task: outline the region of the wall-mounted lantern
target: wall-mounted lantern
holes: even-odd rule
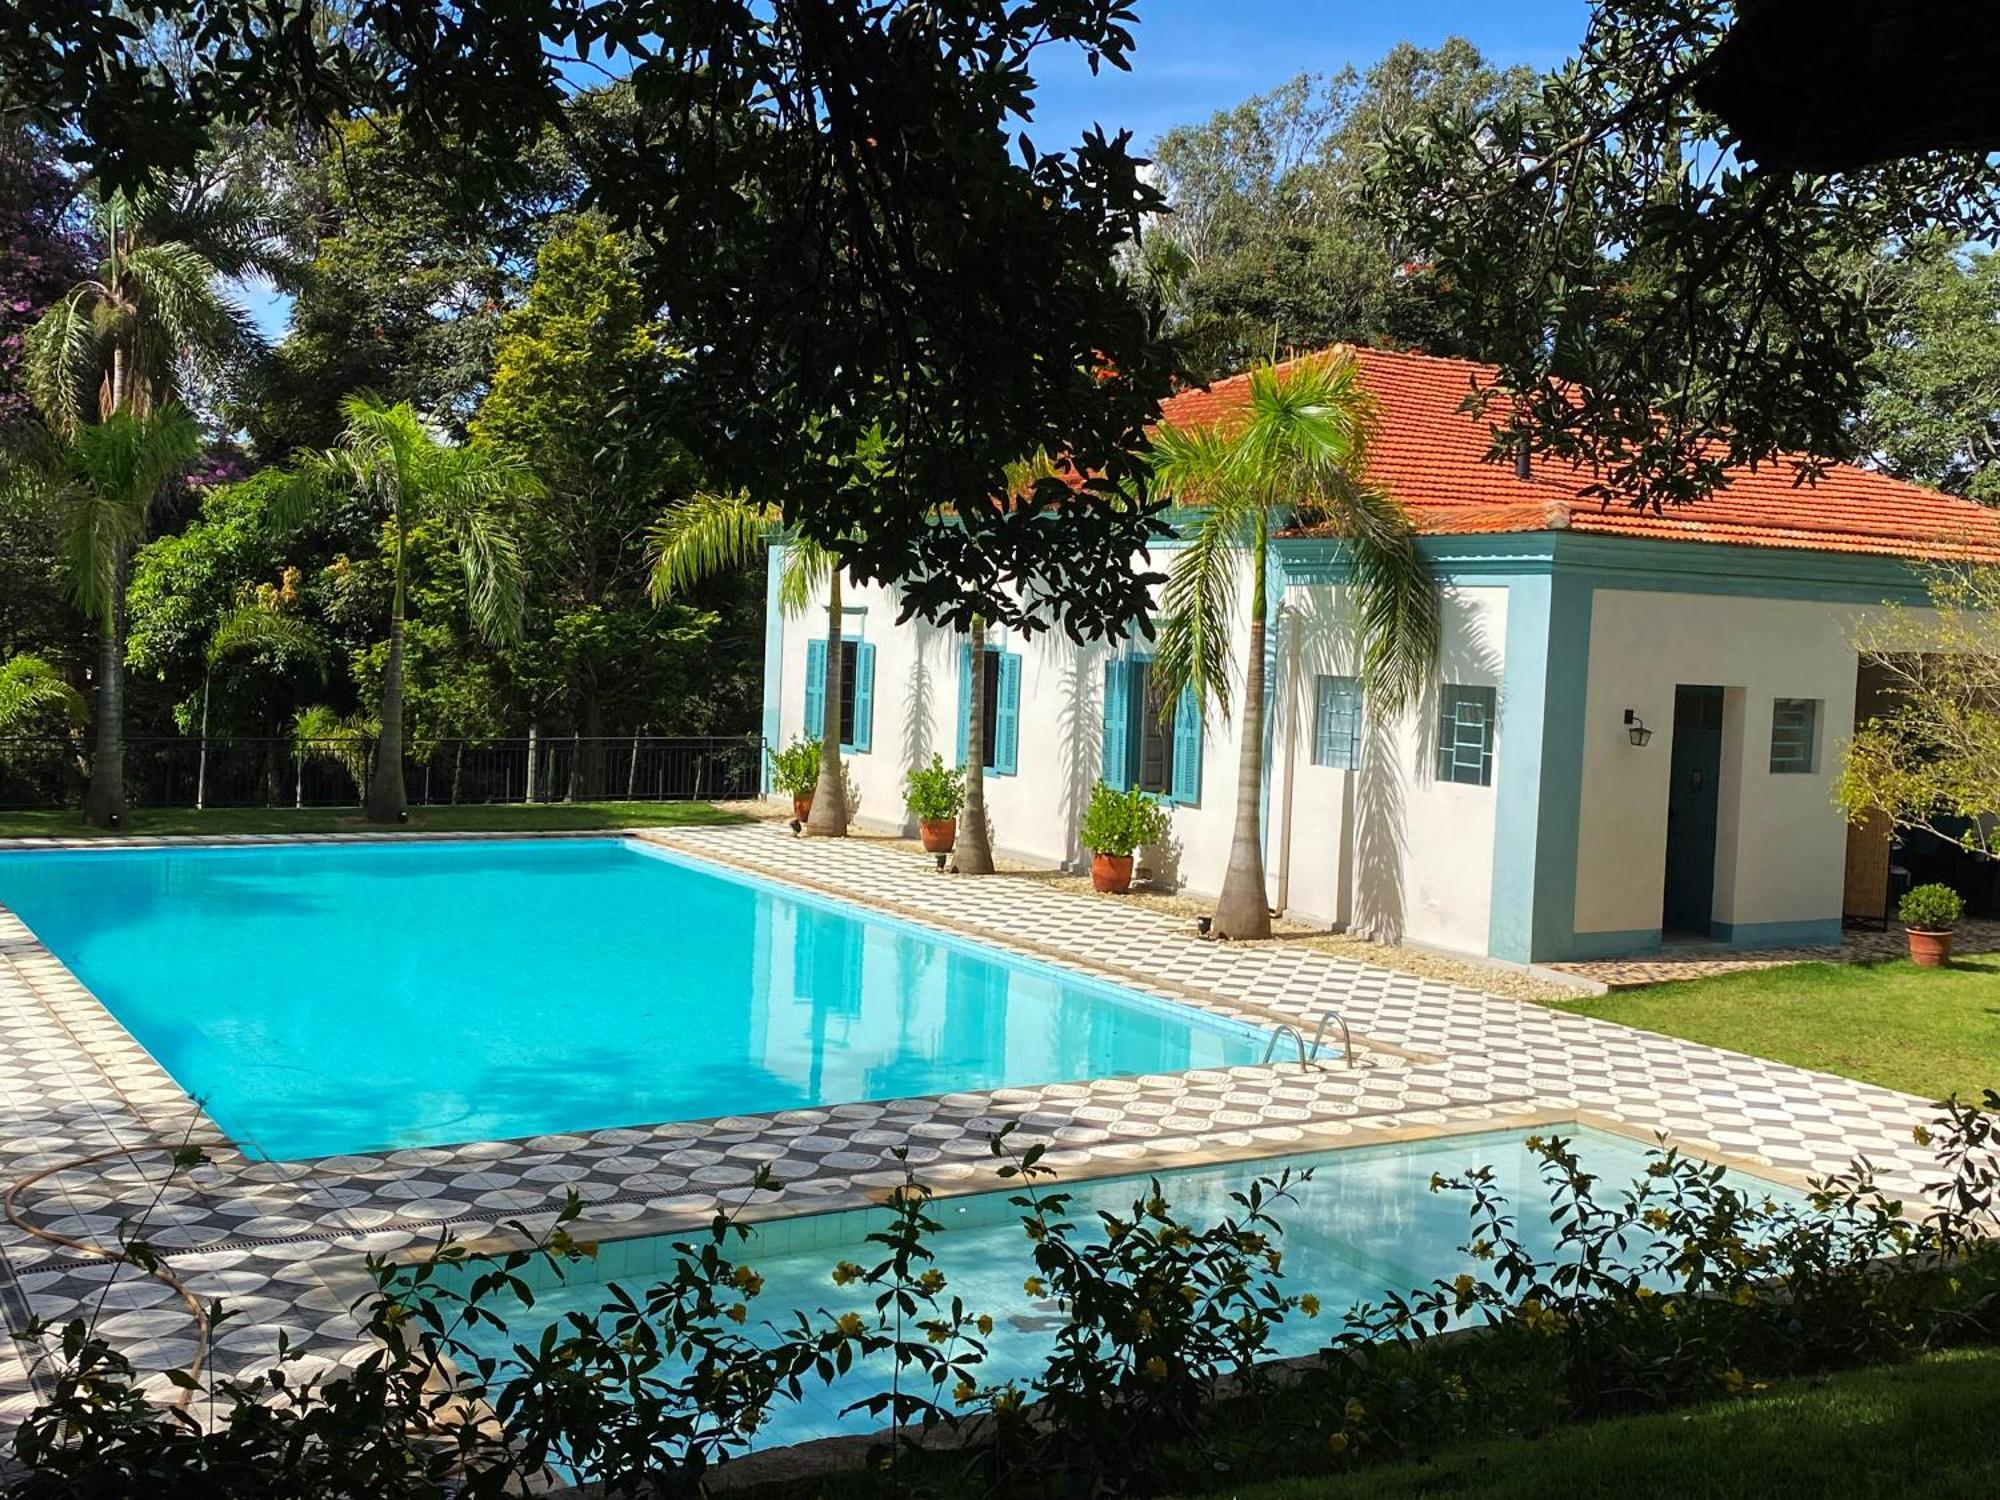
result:
[[[1645,725],[1637,711],[1629,708],[1624,710],[1623,721],[1627,727],[1630,743],[1636,747],[1644,747],[1651,739],[1653,731]]]

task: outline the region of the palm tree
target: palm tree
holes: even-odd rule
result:
[[[211,381],[258,345],[256,331],[246,312],[220,289],[227,282],[258,274],[284,283],[296,266],[279,235],[277,218],[265,194],[236,183],[201,181],[112,195],[93,206],[94,231],[104,255],[91,276],[70,290],[27,333],[23,375],[29,393],[55,432],[67,438],[80,426],[123,410],[143,416]]]
[[[368,777],[369,749],[380,733],[380,722],[359,714],[343,717],[330,707],[317,705],[299,710],[293,720],[292,739],[295,758],[295,806],[303,808],[305,771],[308,761],[327,759],[342,767],[357,790],[363,787]]]
[[[764,547],[784,533],[783,517],[776,507],[760,504],[741,494],[699,493],[663,512],[648,533],[653,562],[651,594],[659,603],[713,575],[750,566]],[[845,837],[849,821],[845,776],[840,756],[844,661],[841,649],[841,571],[836,553],[807,537],[790,537],[778,595],[779,607],[788,616],[802,613],[823,582],[826,588],[829,629],[823,697],[820,774],[806,829],[812,836]]]
[[[66,443],[44,440],[25,447],[10,460],[4,479],[10,488],[33,493],[55,518],[61,569],[67,594],[99,628],[99,653],[96,671],[95,743],[85,801],[85,818],[96,826],[114,826],[125,813],[123,764],[124,584],[130,552],[145,533],[149,511],[163,484],[194,461],[201,449],[200,430],[185,409],[171,402],[146,416],[115,410],[104,421],[75,427]]]
[[[308,624],[260,603],[244,603],[218,621],[205,651],[199,718],[199,744],[196,795],[196,810],[205,807],[209,745],[209,715],[212,680],[218,667],[233,656],[262,652],[309,660],[324,668],[325,648],[319,634]]]
[[[83,697],[43,657],[22,653],[0,665],[0,739],[17,735],[55,714],[78,726],[88,721],[88,709]]]
[[[1251,371],[1247,410],[1199,429],[1163,424],[1154,437],[1154,471],[1160,492],[1200,516],[1171,569],[1162,596],[1162,623],[1154,667],[1162,704],[1172,706],[1189,690],[1204,714],[1214,708],[1226,721],[1231,708],[1232,635],[1243,552],[1248,551],[1250,589],[1235,822],[1230,855],[1214,921],[1218,934],[1239,938],[1267,937],[1271,929],[1260,828],[1268,623],[1267,561],[1271,531],[1290,517],[1322,523],[1346,542],[1359,624],[1363,685],[1380,713],[1397,716],[1419,698],[1434,666],[1439,640],[1438,592],[1399,505],[1363,478],[1378,414],[1351,353]]]
[[[393,590],[380,704],[380,739],[364,805],[365,817],[376,822],[402,821],[408,808],[403,776],[404,723],[404,637],[408,611],[408,546],[411,527],[421,525],[447,536],[465,571],[469,612],[475,628],[490,639],[507,642],[518,637],[523,607],[523,574],[518,545],[508,523],[509,510],[542,494],[541,482],[517,462],[478,446],[458,447],[441,442],[406,401],[392,405],[363,392],[342,400],[346,424],[337,449],[303,458],[287,510],[331,490],[344,490],[387,511]]]

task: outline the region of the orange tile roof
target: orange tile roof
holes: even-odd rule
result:
[[[1854,466],[1834,465],[1815,483],[1797,484],[1784,464],[1732,472],[1729,485],[1696,502],[1654,513],[1582,495],[1589,480],[1578,470],[1540,456],[1526,481],[1509,465],[1484,461],[1490,440],[1487,424],[1458,410],[1476,378],[1491,381],[1493,369],[1468,361],[1355,347],[1365,383],[1381,405],[1383,423],[1371,460],[1371,476],[1405,507],[1419,531],[1434,535],[1567,529],[1598,534],[1938,560],[2000,561],[2000,511]],[[1248,377],[1240,374],[1168,399],[1162,416],[1182,425],[1206,423],[1239,410],[1247,397]]]

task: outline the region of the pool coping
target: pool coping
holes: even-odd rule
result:
[[[205,1122],[217,1161],[189,1175],[194,1196],[252,1216],[262,1231],[163,1246],[169,1261],[192,1277],[240,1275],[245,1264],[294,1255],[269,1282],[274,1297],[339,1306],[368,1253],[400,1256],[447,1229],[469,1239],[513,1218],[533,1225],[553,1213],[565,1184],[590,1190],[578,1234],[609,1241],[683,1232],[748,1182],[758,1162],[794,1169],[782,1201],[752,1201],[763,1217],[796,1217],[863,1207],[906,1177],[878,1149],[884,1138],[919,1146],[918,1176],[943,1197],[994,1189],[985,1139],[1005,1122],[1020,1126],[1022,1144],[1041,1140],[1066,1180],[1305,1154],[1394,1138],[1575,1120],[1647,1141],[1661,1118],[1688,1122],[1670,1131],[1678,1146],[1736,1155],[1741,1170],[1775,1181],[1799,1174],[1779,1161],[1701,1138],[1708,1120],[1691,1112],[1593,1109],[1570,1038],[1603,1057],[1607,1040],[1651,1057],[1702,1059],[1703,1073],[1776,1076],[1786,1089],[1825,1089],[1857,1097],[1857,1108],[1929,1119],[1929,1108],[1908,1096],[1319,955],[1193,941],[1179,923],[1054,892],[1004,895],[1005,885],[986,886],[996,903],[1033,906],[1039,942],[968,919],[964,904],[984,883],[912,874],[893,851],[814,840],[802,850],[765,825],[725,824],[651,829],[164,836],[0,841],[0,849],[92,849],[517,839],[642,839],[694,860],[1045,963],[1161,1000],[1267,1026],[1307,1015],[1297,975],[1385,992],[1390,1035],[1361,1017],[1368,1067],[1249,1066],[884,1101],[286,1163],[252,1163],[18,918],[0,907],[0,1001],[12,1000],[32,1049],[73,1050],[118,1096],[80,1111],[86,1117],[107,1101],[125,1116],[115,1124],[163,1137],[158,1119]],[[8,1232],[8,1271],[33,1309],[55,1317],[118,1273],[100,1263],[43,1256],[20,1262],[21,1236]],[[1456,1035],[1408,1025],[1427,1006],[1533,1030],[1536,1043],[1467,1049]],[[443,1166],[494,1179],[501,1202],[456,1203],[439,1182]],[[359,1325],[339,1316],[315,1324],[313,1350],[352,1358]],[[383,1212],[386,1191],[415,1195],[387,1201],[463,1208],[454,1215]],[[651,1175],[680,1179],[672,1189],[650,1184],[636,1202],[616,1189]],[[0,1419],[20,1406],[0,1371]],[[1211,968],[1238,992],[1201,987]],[[839,1134],[856,1144],[829,1151],[815,1139]],[[67,1037],[35,1032],[34,1009]],[[9,1182],[20,1176],[20,1160],[0,1154]]]

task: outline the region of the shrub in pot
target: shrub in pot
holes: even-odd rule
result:
[[[955,844],[957,818],[965,803],[966,792],[963,772],[944,763],[940,755],[934,754],[929,765],[913,768],[906,775],[906,808],[918,819],[923,848],[931,854],[949,853]]]
[[[1914,887],[1901,898],[1898,909],[1899,919],[1905,924],[1910,957],[1920,967],[1939,967],[1948,962],[1951,952],[1953,931],[1963,915],[1963,900],[1955,890],[1942,884],[1933,883]]]
[[[809,817],[820,773],[821,747],[819,741],[802,736],[783,749],[767,750],[773,785],[780,793],[792,796],[794,818],[802,823]]]
[[[1082,844],[1093,852],[1092,875],[1094,889],[1108,893],[1123,893],[1130,889],[1134,849],[1159,842],[1168,832],[1168,814],[1152,796],[1135,788],[1120,792],[1101,780],[1095,784],[1079,831]]]

